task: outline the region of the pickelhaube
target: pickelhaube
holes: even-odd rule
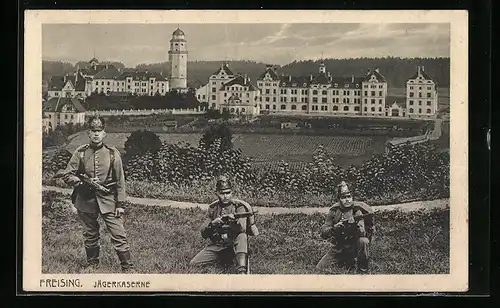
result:
[[[225,176],[221,176],[217,179],[216,186],[216,190],[219,191],[231,190],[232,188],[232,186],[230,180]]]
[[[349,188],[346,182],[344,181],[342,181],[338,186],[337,191],[339,199],[342,195],[350,194],[351,193]]]
[[[104,130],[105,124],[105,122],[103,118],[98,116],[94,116],[89,119],[89,126],[90,130],[99,131]]]

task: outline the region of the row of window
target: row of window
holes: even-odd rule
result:
[[[64,119],[69,119],[73,120],[74,119],[74,115],[70,115],[66,114],[64,115]],[[57,119],[60,119],[61,118],[61,114],[57,114]],[[52,119],[52,115],[50,114],[48,115],[49,119]]]
[[[409,105],[414,105],[414,101],[413,100],[409,100]],[[427,101],[427,106],[431,106],[432,104],[432,102],[431,101]],[[420,106],[422,105],[422,101],[418,101],[418,105]]]
[[[409,92],[409,97],[414,97],[415,93],[416,92]],[[430,93],[428,92],[426,96],[427,98],[431,98],[432,97],[432,93]],[[423,94],[421,92],[417,93],[420,95],[417,97],[422,98],[423,98]]]
[[[327,105],[312,105],[311,108],[312,111],[327,111],[329,110],[329,106]],[[360,107],[358,106],[354,106],[354,108],[350,108],[350,106],[344,106],[341,111],[355,111],[359,112],[360,111]],[[264,106],[266,111],[267,110],[277,110],[277,105],[271,105],[267,104]],[[279,106],[280,110],[287,110],[287,105],[283,104]],[[331,109],[333,111],[339,111],[339,106],[332,106]],[[297,105],[291,105],[289,110],[297,110]],[[307,111],[307,105],[302,105],[301,108],[302,111]],[[376,112],[376,108],[375,107],[371,107],[371,112]],[[377,111],[382,112],[382,107],[379,107]],[[364,111],[367,112],[369,108],[365,107],[364,106]],[[262,105],[260,105],[260,108],[262,108]]]
[[[432,87],[431,86],[427,86],[427,90],[432,90]],[[419,85],[418,90],[422,90],[423,88],[424,87],[420,86]],[[409,90],[413,90],[415,87],[413,86],[408,87],[411,89]]]
[[[427,107],[426,112],[428,114],[432,113],[432,111],[429,107],[428,109]],[[409,113],[415,113],[413,108],[410,108],[409,111]],[[422,113],[422,108],[419,108],[418,111],[418,113]]]
[[[134,82],[135,86],[147,86],[148,84],[148,82],[142,82],[142,85],[141,82]],[[125,86],[125,82],[123,81],[121,82],[114,82],[115,85],[120,86]],[[104,86],[106,82],[107,87],[108,86],[110,86],[112,82],[108,81],[107,82],[101,81],[101,85]],[[164,84],[167,82],[156,82],[156,83],[159,88],[160,84],[162,87],[166,85]],[[150,84],[154,84],[155,82],[154,80],[150,80],[149,82]],[[95,81],[95,86],[99,86],[99,81]],[[130,83],[130,80],[129,82],[126,83]],[[130,85],[129,86],[130,88]]]
[[[272,83],[268,82],[258,82],[258,87],[278,87],[280,83],[276,82]],[[378,87],[379,88],[381,89],[385,86],[381,85],[370,85],[370,87],[367,85],[369,84],[365,84],[364,83],[363,88],[370,88],[374,89]],[[344,84],[344,88],[349,88],[350,84],[349,83],[345,83],[347,84]],[[296,87],[298,86],[297,83],[292,83],[292,87]],[[286,87],[287,84],[285,82],[281,84],[282,87]],[[308,87],[308,85],[307,83],[303,83],[302,86],[304,87]],[[332,84],[335,88],[339,86],[337,83]],[[357,89],[359,87],[357,83],[356,86]]]

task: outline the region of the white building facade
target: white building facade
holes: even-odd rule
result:
[[[170,85],[172,89],[178,90],[183,90],[187,89],[187,62],[188,58],[187,43],[184,32],[178,28],[173,32],[172,37],[170,41],[169,60],[171,67]]]
[[[47,101],[43,107],[42,114],[43,114],[42,121],[43,131],[48,132],[54,130],[57,126],[61,125],[61,126],[70,124],[77,125],[85,125],[85,109],[82,105],[80,100],[76,98],[66,97],[55,97]]]
[[[423,66],[418,66],[416,74],[407,80],[406,87],[406,104],[408,112],[408,116],[414,118],[432,118],[436,117],[438,109],[438,98],[437,85],[425,71]]]

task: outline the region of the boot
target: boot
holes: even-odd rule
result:
[[[100,247],[98,246],[95,247],[85,248],[86,252],[87,262],[86,267],[96,267],[99,265],[99,261]]]
[[[357,264],[357,273],[360,274],[368,274],[369,272],[369,261],[366,259],[358,259]]]
[[[129,250],[124,252],[117,252],[118,257],[119,257],[121,268],[123,272],[127,272],[133,268],[134,267],[132,261],[131,263],[131,258]]]
[[[236,253],[237,273],[240,274],[247,274],[247,254],[245,253],[238,253],[237,255]]]

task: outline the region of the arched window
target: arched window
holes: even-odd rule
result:
[[[234,112],[235,110],[236,109],[232,108],[231,107],[230,112]]]
[[[355,106],[354,109],[354,111],[359,111],[360,110],[359,106]]]
[[[304,111],[307,110],[307,106],[306,105],[302,105],[301,109]]]
[[[427,113],[431,114],[429,113],[431,113],[431,109],[428,108],[427,111]]]
[[[382,112],[382,107],[379,107],[379,112]]]
[[[291,105],[291,110],[296,110],[296,105]]]
[[[282,104],[280,107],[281,110],[285,110],[286,109],[286,105]]]
[[[349,111],[349,107],[348,106],[344,106],[343,109],[345,111]]]
[[[327,95],[327,91],[325,90],[323,90],[322,93],[322,95]]]
[[[241,111],[242,113],[245,112],[245,108],[242,108]]]
[[[420,107],[419,109],[419,113],[422,113],[422,109]]]
[[[224,106],[223,109],[223,111],[226,111],[227,110]]]
[[[367,112],[367,107],[364,107],[364,111]]]
[[[332,110],[334,111],[338,111],[338,106],[333,106]]]
[[[276,105],[272,105],[272,109],[275,110],[276,110]]]
[[[318,93],[318,91],[317,90],[313,90],[313,95],[317,95]]]
[[[414,113],[414,109],[412,108],[410,108],[409,111],[409,113]]]
[[[375,107],[371,107],[371,111],[374,112],[375,112]]]

